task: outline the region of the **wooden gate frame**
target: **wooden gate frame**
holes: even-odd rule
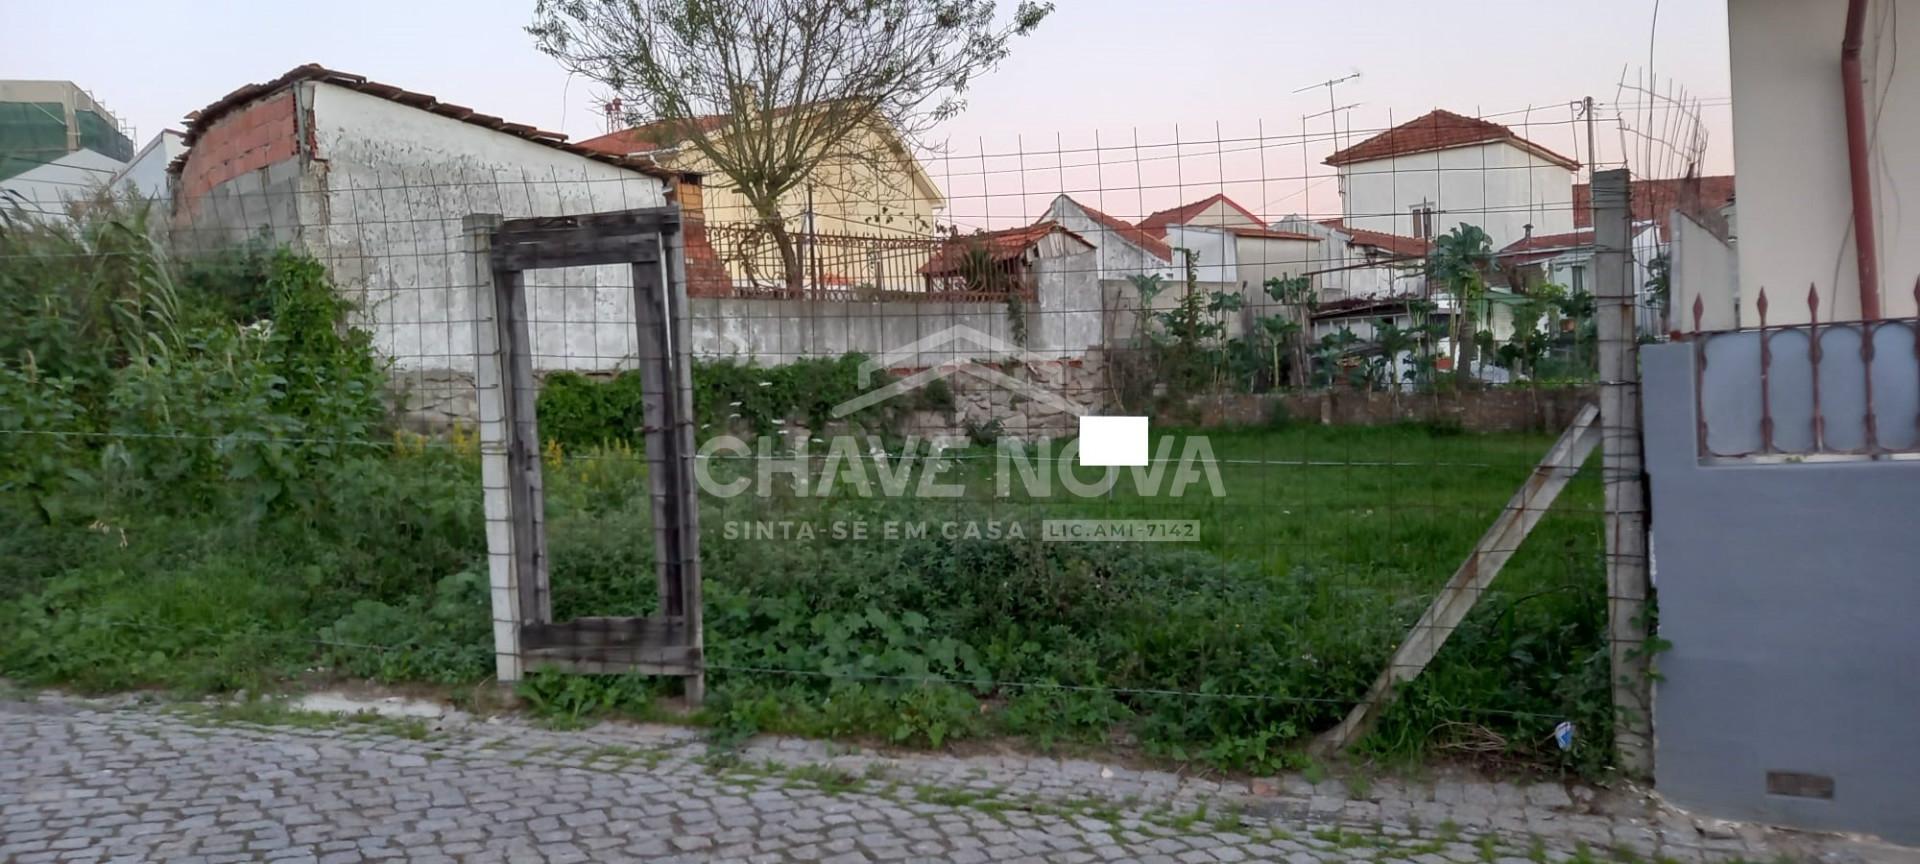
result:
[[[697,494],[695,488],[690,338],[679,207],[669,206],[573,216],[504,220],[492,214],[469,215],[463,224],[474,281],[476,375],[498,679],[511,683],[535,667],[590,674],[631,672],[684,678],[688,706],[699,706],[705,692]],[[554,622],[551,605],[540,444],[535,409],[538,387],[533,368],[524,273],[531,269],[630,264],[637,353],[642,377],[645,456],[648,467],[660,609],[650,617],[598,617]]]

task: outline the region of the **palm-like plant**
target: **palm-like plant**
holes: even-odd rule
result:
[[[1477,327],[1474,321],[1474,309],[1485,296],[1486,288],[1484,274],[1492,262],[1491,239],[1480,227],[1464,223],[1435,239],[1428,258],[1430,278],[1445,288],[1454,303],[1454,312],[1450,319],[1453,365],[1457,375],[1464,375],[1466,370],[1464,360],[1470,357],[1467,347]]]

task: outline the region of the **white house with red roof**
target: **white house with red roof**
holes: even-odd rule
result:
[[[1140,230],[1165,242],[1171,248],[1191,253],[1198,281],[1241,285],[1251,306],[1265,303],[1264,285],[1268,279],[1308,275],[1321,239],[1313,234],[1276,229],[1246,207],[1223,194],[1215,194],[1189,203],[1150,214],[1139,222]],[[1184,279],[1187,262],[1177,252],[1173,262],[1176,275]]]
[[[1574,229],[1573,180],[1580,163],[1518,133],[1508,126],[1443,110],[1435,110],[1329,155],[1324,163],[1336,168],[1345,227],[1425,240],[1463,223],[1482,227],[1498,250],[1531,233],[1538,235],[1566,233]]]
[[[1124,220],[1101,211],[1062,193],[1055,198],[1041,219],[1055,223],[1077,235],[1096,248],[1095,263],[1098,278],[1119,280],[1134,274],[1157,274],[1166,279],[1174,278],[1172,250],[1164,240]]]

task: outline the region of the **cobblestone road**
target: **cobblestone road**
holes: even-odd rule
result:
[[[627,727],[563,734],[506,722],[351,721],[252,709],[211,710],[0,696],[0,861],[590,861],[944,861],[1326,862],[1407,860],[1427,864],[1536,861],[1751,860],[1898,861],[1912,851],[1733,827],[1712,828],[1677,816],[1595,813],[1593,801],[1555,785],[1438,783],[1425,790],[1383,781],[1344,795],[1299,781],[1215,783],[1091,763],[1020,757],[885,756],[836,752],[826,744],[789,740],[758,741],[731,760],[712,759],[693,731],[669,727]]]

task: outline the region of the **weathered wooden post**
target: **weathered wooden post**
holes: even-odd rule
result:
[[[463,219],[463,240],[468,262],[471,299],[478,431],[497,680],[508,685],[523,678],[526,668],[521,633],[523,623],[540,617],[539,598],[545,595],[544,573],[527,565],[543,541],[530,531],[538,504],[528,500],[515,475],[530,469],[513,463],[531,461],[531,471],[539,471],[538,460],[515,459],[514,408],[521,396],[514,387],[512,310],[501,305],[511,302],[511,286],[498,284],[491,256],[491,235],[503,222],[498,214],[474,214]]]
[[[1649,583],[1648,526],[1641,433],[1637,287],[1631,280],[1632,230],[1629,171],[1618,169],[1594,173],[1592,188],[1595,236],[1595,298],[1605,511],[1604,521],[1615,749],[1622,769],[1631,776],[1650,777],[1653,771],[1650,659],[1647,652]]]
[[[684,677],[686,702],[696,708],[705,694],[697,495],[695,491],[690,322],[688,318],[679,210],[669,206],[613,212],[510,220],[490,215],[470,216],[464,223],[464,241],[472,269],[474,341],[497,673],[502,682],[518,681],[532,667],[587,674],[633,673]],[[639,366],[644,380],[644,436],[652,493],[656,567],[661,603],[658,614],[645,617],[579,617],[555,622],[550,589],[543,492],[526,270],[626,264],[631,270]]]

